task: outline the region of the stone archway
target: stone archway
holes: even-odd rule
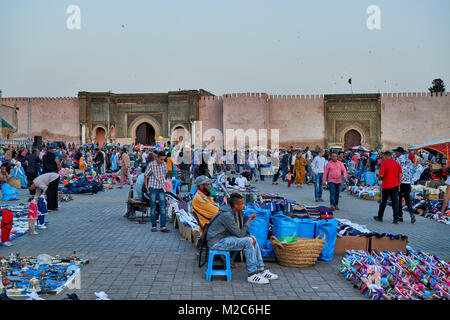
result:
[[[106,131],[102,126],[101,128],[100,126],[96,128],[94,132],[95,136],[94,140],[100,149],[106,141]]]
[[[361,135],[358,131],[354,129],[349,129],[351,130],[346,131],[344,135],[344,148],[345,150],[352,147],[361,145],[362,139]]]
[[[155,145],[156,139],[155,134],[155,130],[153,126],[147,122],[142,122],[136,129],[136,137],[135,144],[154,145]]]
[[[161,126],[156,119],[148,115],[144,115],[146,116],[141,116],[136,118],[130,125],[128,129],[128,136],[132,138],[131,139],[132,143],[136,143],[137,134],[137,130],[140,125],[144,123],[146,123],[152,127],[154,131],[154,139],[156,140],[157,137],[161,135],[162,130]],[[146,131],[148,128],[146,125],[145,127]]]

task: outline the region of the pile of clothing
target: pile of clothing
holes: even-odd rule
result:
[[[6,274],[2,276],[2,281],[6,294],[11,297],[26,296],[34,292],[36,294],[58,294],[71,282],[75,280],[81,269],[88,261],[77,257],[75,251],[73,256],[65,258],[53,257],[46,254],[42,254],[35,257],[20,257],[19,253],[12,254],[7,258],[2,258],[2,266],[7,270]]]
[[[104,187],[102,183],[100,183],[93,179],[89,179],[83,176],[79,177],[77,175],[77,179],[75,179],[70,182],[59,188],[59,193],[66,194],[78,194],[89,193],[96,194],[100,191],[104,191]]]

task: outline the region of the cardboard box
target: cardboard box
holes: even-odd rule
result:
[[[197,230],[192,230],[192,238],[195,248],[197,245],[199,240],[200,234],[201,233]]]
[[[439,164],[431,164],[431,170],[441,170],[442,168],[443,167]]]
[[[438,200],[439,198],[439,194],[429,194],[425,196],[425,199],[432,200]]]
[[[364,236],[338,236],[336,239],[335,247],[334,252],[336,254],[345,254],[347,249],[348,250],[363,250],[368,251],[369,249],[369,238]]]
[[[393,239],[392,241],[389,237],[384,237],[379,239],[373,236],[370,241],[370,250],[385,251],[391,251],[395,252],[399,250],[406,252],[406,245],[408,244],[408,240],[403,240],[399,239],[397,240]]]

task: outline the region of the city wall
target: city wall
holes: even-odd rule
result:
[[[381,99],[381,139],[384,149],[389,149],[401,146],[416,145],[442,139],[450,139],[450,95],[434,96],[424,92],[415,93],[396,93],[382,94]]]
[[[79,104],[77,98],[67,97],[60,97],[56,98],[50,97],[32,97],[31,108],[32,112],[32,131],[31,136],[42,136],[43,142],[50,141],[80,142]],[[6,105],[12,106],[16,105],[19,109],[17,114],[18,120],[18,130],[14,135],[15,139],[27,139],[28,117],[28,98],[20,97],[8,97],[2,99],[2,103]]]

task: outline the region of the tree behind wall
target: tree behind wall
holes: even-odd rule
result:
[[[435,92],[437,96],[440,92],[441,96],[445,91],[445,85],[443,80],[439,78],[440,79],[434,79],[432,82],[432,86],[427,89],[430,91],[430,92],[432,96]]]

